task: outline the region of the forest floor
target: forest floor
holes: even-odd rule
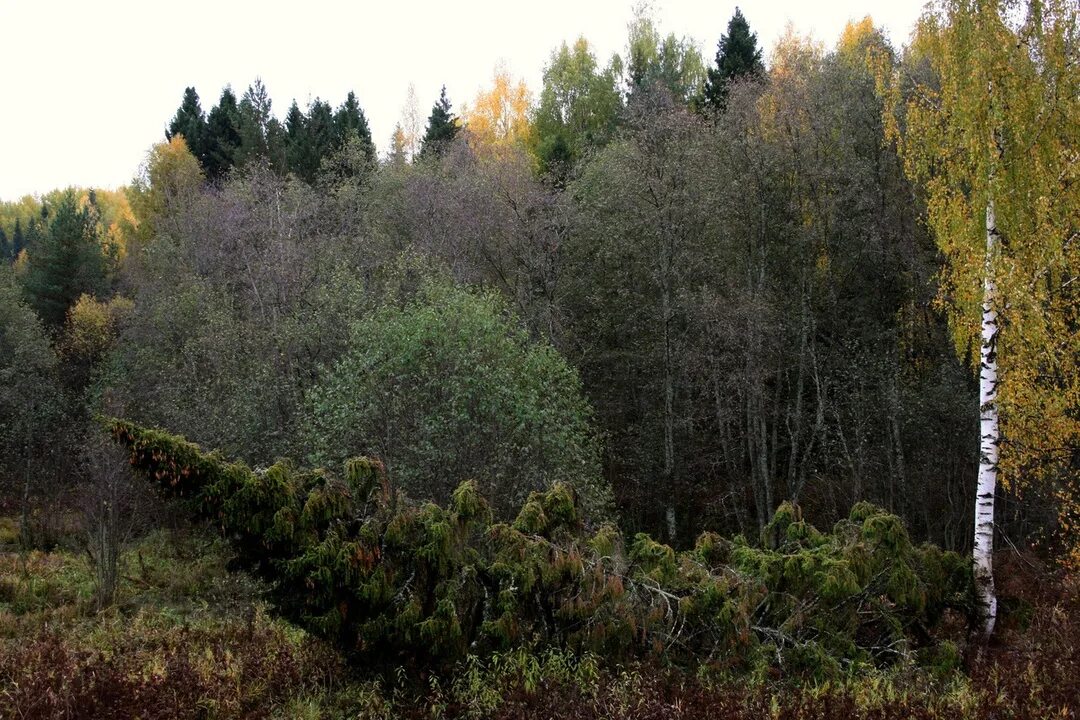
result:
[[[105,611],[96,609],[92,568],[70,537],[48,552],[17,553],[14,519],[0,517],[0,718],[541,718],[575,720],[590,718],[1080,718],[1080,581],[1028,557],[1005,555],[998,570],[1004,619],[993,643],[964,669],[926,670],[907,664],[836,683],[800,685],[766,676],[711,680],[684,669],[638,666],[604,667],[595,657],[575,658],[554,651],[536,656],[521,651],[485,659],[471,658],[446,677],[411,678],[391,667],[378,679],[353,672],[337,650],[272,613],[264,585],[246,573],[230,569],[232,555],[224,543],[203,530],[180,526],[147,534],[126,554],[115,603]]]

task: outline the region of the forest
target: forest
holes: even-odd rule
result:
[[[619,54],[602,59],[585,37],[554,47],[535,90],[500,64],[475,98],[435,97],[428,113],[405,112],[387,147],[377,147],[357,95],[280,106],[257,77],[244,90],[178,89],[179,106],[125,188],[69,188],[0,202],[0,718],[959,718],[1080,717],[1080,31],[1075,4],[1062,0],[944,0],[928,5],[910,38],[897,45],[868,17],[848,24],[833,48],[790,28],[773,48],[760,47],[748,13],[737,10],[706,53],[642,6]]]

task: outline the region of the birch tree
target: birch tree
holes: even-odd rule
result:
[[[993,573],[994,501],[999,479],[1015,487],[1032,476],[1019,470],[1053,465],[1053,446],[1065,448],[1076,442],[1075,389],[1076,352],[1074,282],[1077,272],[1077,124],[1076,9],[1060,1],[1019,3],[990,0],[946,0],[929,11],[917,28],[904,69],[890,85],[891,108],[891,134],[898,140],[908,174],[925,187],[928,221],[946,261],[940,297],[949,310],[954,342],[979,367],[980,441],[974,528],[974,565],[983,637],[992,634],[997,612]],[[1029,418],[1035,408],[1043,418],[1036,429]]]

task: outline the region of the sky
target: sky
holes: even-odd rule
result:
[[[273,100],[275,115],[282,118],[294,97],[304,106],[318,96],[337,108],[350,89],[356,92],[380,151],[386,150],[395,124],[401,117],[411,83],[425,119],[443,84],[457,111],[489,83],[500,62],[538,94],[544,65],[561,42],[585,36],[602,62],[623,49],[634,0],[545,0],[521,4],[506,0],[393,0],[338,2],[314,0],[287,3],[241,0],[190,0],[177,4],[140,0],[0,0],[0,201],[68,186],[113,188],[131,181],[151,145],[160,140],[188,85],[196,87],[206,112],[216,103],[222,88],[230,84],[239,96],[256,77],[261,77]],[[741,8],[767,55],[790,22],[796,32],[832,46],[847,21],[870,15],[898,47],[906,41],[922,9],[922,0],[871,2],[864,0],[742,0]],[[693,37],[709,62],[738,2],[725,0],[662,0],[651,5],[661,33]]]

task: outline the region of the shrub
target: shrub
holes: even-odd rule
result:
[[[354,323],[350,349],[309,394],[306,438],[314,463],[335,465],[360,452],[384,460],[390,480],[414,497],[446,503],[455,487],[464,480],[474,479],[501,518],[510,517],[532,490],[541,490],[557,482],[573,485],[594,517],[610,512],[610,492],[601,479],[598,442],[590,425],[590,412],[575,372],[550,344],[531,340],[496,297],[430,280],[404,305],[391,303]]]

